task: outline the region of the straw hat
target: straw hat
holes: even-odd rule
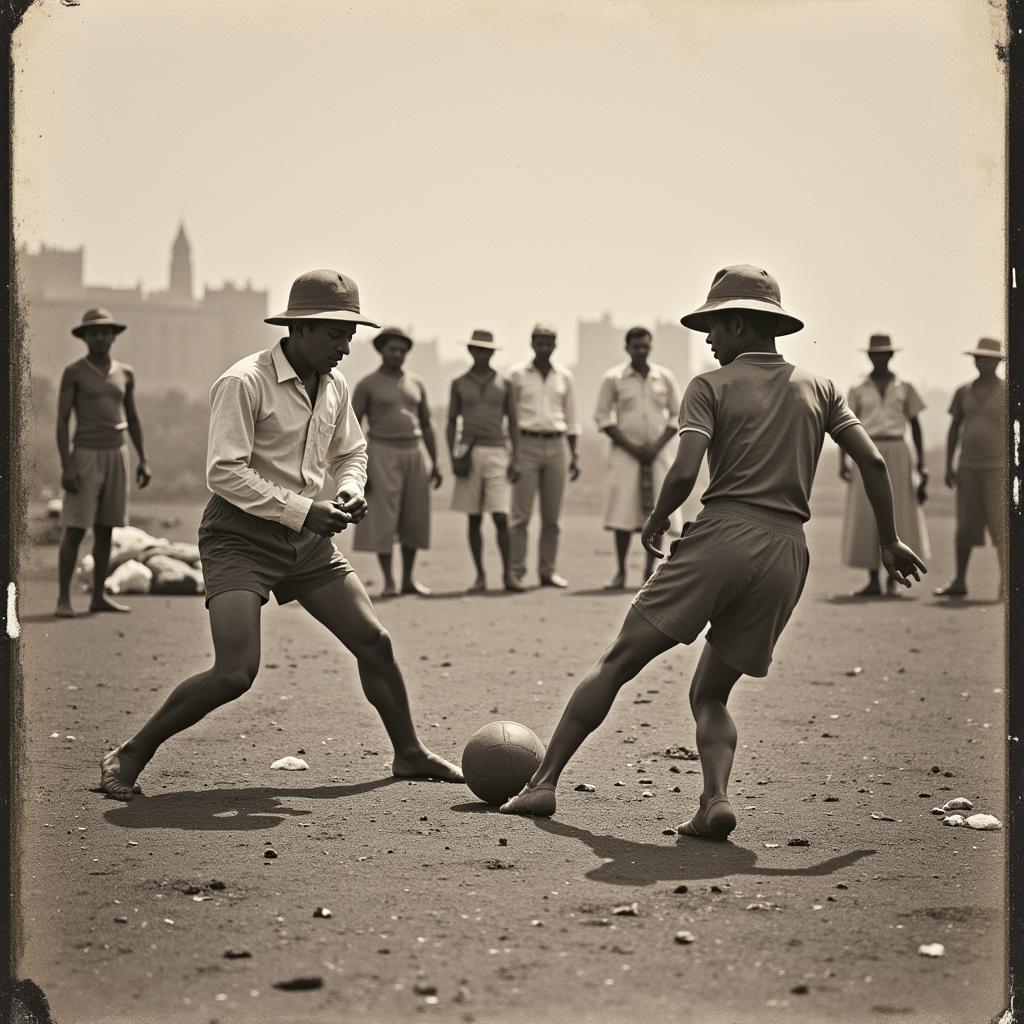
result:
[[[391,340],[400,340],[405,343],[408,351],[413,347],[413,341],[401,328],[392,326],[383,328],[379,334],[375,336],[372,343],[377,352],[381,352],[385,344]]]
[[[975,349],[964,353],[971,356],[1004,359],[1005,355],[1002,342],[1000,340],[989,338],[980,338]]]
[[[681,318],[681,324],[696,331],[707,332],[711,326],[711,314],[732,309],[758,311],[774,314],[778,320],[775,336],[782,336],[798,332],[804,326],[802,321],[788,313],[781,307],[781,296],[778,283],[766,270],[749,265],[737,265],[724,268],[716,273],[705,303],[695,311]]]
[[[472,347],[496,350],[500,348],[494,341],[492,332],[487,330],[479,329],[474,329],[470,339],[467,343],[467,346]]]
[[[375,327],[381,326],[360,313],[359,295],[357,285],[351,278],[332,270],[320,269],[301,274],[294,282],[289,292],[288,307],[285,311],[265,320],[269,324],[288,326],[290,322],[298,320],[316,319],[347,322]]]
[[[894,353],[900,350],[892,346],[890,335],[882,334],[874,334],[870,336],[868,348],[862,350],[868,353]]]
[[[95,308],[87,311],[83,314],[81,324],[71,329],[72,334],[80,338],[84,338],[85,331],[89,328],[106,326],[112,328],[115,336],[125,330],[126,326],[113,320],[110,313],[104,308]]]

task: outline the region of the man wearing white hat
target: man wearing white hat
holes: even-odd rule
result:
[[[833,383],[790,365],[776,349],[776,338],[798,332],[804,324],[782,308],[778,282],[761,268],[743,265],[723,268],[715,276],[706,302],[680,322],[704,333],[721,368],[694,376],[685,391],[680,411],[678,452],[641,535],[645,548],[663,561],[635,598],[619,633],[576,688],[547,746],[543,761],[524,790],[501,807],[502,813],[550,815],[556,810],[555,789],[562,771],[584,740],[605,720],[620,689],[656,657],[680,643],[691,643],[711,624],[689,693],[704,784],[697,811],[677,828],[680,835],[725,839],[738,821],[726,793],[737,743],[736,726],[726,707],[733,686],[743,674],[766,676],[776,643],[801,594],[809,563],[803,528],[810,515],[809,496],[824,435],[831,435],[857,463],[876,514],[886,570],[905,587],[925,569],[921,560],[897,536],[885,462]],[[658,546],[672,514],[690,494],[707,453],[711,478],[702,498],[703,510],[665,554]]]
[[[116,337],[126,329],[103,308],[89,309],[71,333],[86,342],[87,354],[64,369],[58,393],[57,440],[62,469],[63,495],[61,517],[63,532],[59,552],[59,595],[55,614],[60,618],[73,617],[70,588],[81,542],[89,527],[94,532],[94,568],[90,612],[127,612],[131,609],[106,597],[104,588],[109,565],[113,527],[126,526],[130,470],[126,437],[130,437],[140,457],[135,479],[141,489],[152,479],[144,451],[142,429],[135,402],[135,377],[132,367],[111,357],[110,350]],[[75,417],[75,436],[71,443],[69,424],[72,412]]]
[[[1005,356],[1000,340],[981,337],[975,349],[964,353],[973,357],[978,373],[977,380],[957,388],[948,411],[952,418],[947,438],[945,483],[956,490],[957,523],[955,541],[956,573],[950,584],[935,591],[936,596],[956,598],[967,596],[967,570],[972,548],[984,545],[986,528],[992,539],[1000,565],[1000,599],[1005,592],[1006,472],[1006,440],[1007,394],[1006,383],[995,372]],[[954,468],[958,446],[959,460]]]
[[[366,516],[366,444],[352,408],[348,384],[336,367],[347,353],[357,325],[380,326],[360,313],[358,288],[350,278],[329,269],[303,273],[292,285],[287,310],[265,322],[288,327],[288,335],[275,346],[242,359],[222,374],[212,387],[207,477],[212,494],[198,532],[215,655],[213,666],[181,683],[136,735],[101,759],[101,789],[115,799],[128,800],[139,790],[135,780],[163,742],[249,690],[260,664],[260,611],[272,592],[280,605],[295,599],[355,656],[364,693],[381,718],[394,749],[393,775],[463,781],[458,767],[430,752],[419,740],[412,721],[406,689],[387,632],[379,622],[363,586],[330,537]],[[316,500],[328,474],[336,482],[335,500]]]

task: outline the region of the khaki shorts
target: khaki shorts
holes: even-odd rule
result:
[[[694,522],[685,524],[682,537],[671,545],[670,551],[634,599],[633,606],[644,619],[667,636],[685,645],[693,642],[707,623],[711,624],[706,640],[724,662],[745,675],[761,677],[767,675],[775,646],[801,595],[810,563],[801,520],[796,515],[775,512],[732,500],[717,500],[706,505]]]
[[[368,513],[355,530],[354,550],[390,553],[396,540],[404,547],[427,549],[430,545],[430,478],[425,453],[418,439],[408,444],[380,442],[371,439],[368,444]]]
[[[61,525],[66,528],[90,529],[93,525],[116,527],[126,526],[129,483],[129,459],[127,445],[114,448],[98,448],[76,447],[71,451],[71,464],[78,478],[78,493],[64,491],[62,499]]]
[[[995,544],[1002,544],[1005,537],[1007,496],[1005,490],[1005,474],[999,469],[960,467],[957,472],[956,503],[956,545],[963,547],[984,546],[986,527]]]
[[[199,549],[206,588],[206,604],[220,593],[239,590],[257,593],[265,604],[272,592],[280,605],[299,598],[353,571],[352,567],[334,546],[330,539],[305,530],[296,532],[280,524],[247,513],[215,494],[205,508],[198,532]]]
[[[509,513],[511,505],[511,486],[508,478],[509,454],[505,446],[484,446],[477,444],[470,453],[471,467],[468,477],[456,477],[451,506],[453,510],[473,515],[493,513]]]

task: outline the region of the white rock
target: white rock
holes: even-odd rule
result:
[[[921,944],[918,949],[919,955],[930,957],[941,957],[945,955],[945,948],[943,944],[939,943],[933,943],[929,944]]]
[[[286,756],[276,761],[271,764],[271,769],[276,769],[294,771],[309,770],[309,765],[305,760],[292,756]]]
[[[965,823],[969,828],[980,830],[1001,830],[1002,826],[1001,822],[995,817],[991,815],[983,813],[978,813],[967,817]]]
[[[968,810],[972,810],[974,805],[970,800],[961,797],[949,800],[943,805],[942,810],[946,813],[953,811]]]
[[[946,826],[955,827],[962,827],[965,823],[965,819],[962,815],[954,814],[944,818],[942,824]]]

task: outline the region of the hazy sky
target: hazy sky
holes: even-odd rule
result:
[[[971,375],[971,363],[959,353],[984,333],[1004,337],[1004,70],[994,51],[1004,32],[1004,13],[979,0],[665,0],[498,0],[274,0],[82,0],[78,7],[37,0],[15,38],[16,212],[19,241],[85,247],[87,281],[164,287],[172,238],[182,215],[193,243],[198,282],[252,279],[282,309],[292,277],[326,265],[353,275],[361,287],[364,312],[438,338],[453,352],[474,326],[490,327],[505,346],[526,348],[529,326],[540,319],[560,327],[564,356],[575,357],[575,320],[609,311],[620,324],[675,318],[702,302],[715,269],[736,261],[762,264],[780,279],[784,302],[808,327],[784,345],[791,359],[846,383],[866,367],[859,351],[872,331],[887,330],[904,349],[894,367],[921,384],[945,387]],[[269,336],[254,326],[254,349]]]

